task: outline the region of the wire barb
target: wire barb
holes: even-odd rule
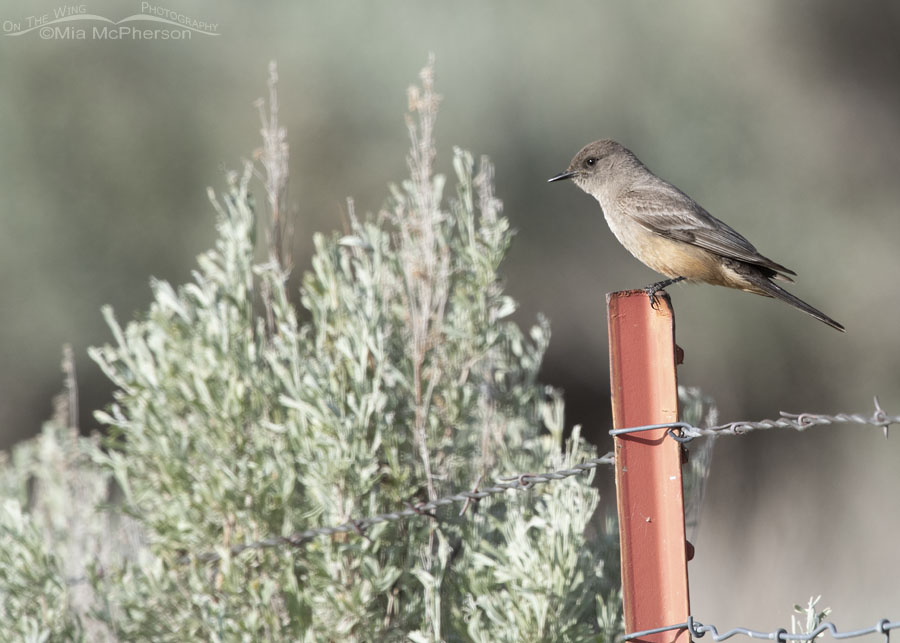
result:
[[[461,517],[463,516],[471,505],[478,502],[479,499],[474,499],[470,497],[466,499],[464,504],[458,515]],[[483,479],[484,475],[483,473],[478,476],[478,478],[472,490],[473,494],[478,492],[478,489]]]

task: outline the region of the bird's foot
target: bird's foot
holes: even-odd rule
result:
[[[651,306],[654,310],[658,310],[658,301],[655,293],[662,291],[667,287],[671,285],[685,280],[684,276],[677,277],[668,279],[655,283],[643,288],[644,292],[649,296]]]

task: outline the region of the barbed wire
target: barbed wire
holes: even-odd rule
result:
[[[601,466],[615,464],[611,453],[602,457],[590,459],[566,469],[536,474],[528,473],[500,479],[490,486],[461,492],[432,501],[408,506],[404,509],[349,521],[339,525],[308,529],[286,537],[274,537],[232,546],[228,550],[232,556],[250,550],[259,550],[285,546],[299,546],[318,537],[352,532],[362,536],[369,527],[381,523],[401,520],[419,515],[437,518],[432,512],[441,507],[464,502],[463,512],[473,502],[510,490],[525,491],[536,485],[581,474]],[[683,444],[698,437],[723,434],[740,435],[757,429],[791,428],[802,431],[813,426],[852,423],[882,427],[886,435],[890,424],[900,424],[900,416],[888,416],[874,397],[875,411],[871,416],[843,413],[832,415],[806,413],[796,414],[782,412],[782,417],[776,420],[741,421],[710,427],[698,427],[686,422],[677,422],[647,425],[611,430],[609,434],[615,436],[652,430],[668,429],[667,434]],[[222,560],[223,552],[209,552],[197,555],[195,559],[206,564]],[[180,560],[187,563],[192,557],[187,553]]]
[[[769,632],[764,632],[742,627],[733,628],[721,634],[715,625],[705,625],[695,620],[693,616],[689,616],[687,622],[621,635],[617,640],[622,642],[636,640],[650,635],[668,631],[684,629],[688,630],[693,637],[700,638],[710,632],[713,640],[719,642],[737,635],[742,635],[755,639],[764,639],[778,642],[801,641],[811,641],[827,631],[836,640],[859,637],[877,633],[885,636],[885,642],[889,643],[890,631],[894,629],[900,628],[900,621],[892,621],[886,618],[879,621],[873,626],[845,632],[840,632],[832,622],[824,622],[810,632],[798,633],[789,633],[786,629],[782,628]]]
[[[614,464],[614,457],[611,452],[601,457],[589,459],[565,469],[542,473],[526,473],[510,477],[500,478],[490,486],[483,488],[476,486],[473,490],[461,492],[432,501],[409,505],[406,509],[384,513],[344,523],[336,526],[315,528],[302,531],[287,537],[274,537],[245,544],[232,546],[229,550],[232,556],[248,550],[258,550],[287,545],[298,546],[317,537],[352,532],[362,535],[369,528],[379,523],[395,521],[419,515],[435,517],[432,512],[441,507],[458,503],[465,503],[463,510],[472,502],[511,490],[526,491],[539,484],[579,475],[600,467]],[[200,562],[209,563],[221,560],[223,554],[216,552],[209,552],[196,557]],[[189,560],[189,556],[184,556],[182,562]]]
[[[832,415],[824,414],[802,413],[798,414],[782,412],[780,419],[766,419],[759,421],[738,421],[711,427],[699,427],[683,422],[677,422],[611,430],[609,434],[613,436],[656,429],[669,428],[668,435],[680,442],[688,442],[698,437],[718,435],[741,435],[754,430],[780,428],[790,428],[801,431],[816,426],[850,423],[879,427],[883,429],[886,438],[891,424],[900,424],[900,416],[890,416],[882,409],[876,395],[874,399],[875,412],[870,416],[857,413],[853,414],[841,413]]]

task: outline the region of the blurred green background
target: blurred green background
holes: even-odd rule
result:
[[[341,228],[349,195],[359,211],[378,211],[389,183],[406,176],[405,90],[433,51],[442,106],[437,132],[441,168],[448,172],[452,144],[490,156],[496,164],[497,191],[518,234],[505,267],[509,293],[521,302],[519,321],[529,325],[539,311],[550,317],[554,333],[543,379],[566,390],[569,417],[606,449],[609,417],[605,292],[643,286],[658,278],[616,244],[595,202],[571,185],[547,184],[583,144],[603,136],[616,139],[775,259],[800,273],[794,292],[847,326],[845,336],[777,302],[716,287],[671,287],[685,360],[678,377],[717,399],[723,421],[772,417],[780,411],[869,411],[876,393],[889,413],[900,413],[900,300],[898,293],[900,221],[900,6],[887,0],[619,2],[328,2],[225,4],[206,0],[169,8],[218,26],[218,37],[196,35],[189,41],[42,40],[37,32],[17,37],[0,35],[0,351],[0,449],[36,432],[60,386],[61,345],[75,346],[85,431],[95,426],[89,412],[108,402],[110,390],[84,348],[111,339],[98,310],[109,302],[123,321],[148,306],[150,275],[182,284],[213,237],[213,216],[204,192],[260,144],[254,99],[264,94],[268,60],[279,61],[281,117],[289,131],[298,272],[307,266],[311,232]],[[845,426],[802,433],[772,432],[719,440],[691,574],[693,612],[702,622],[770,628],[786,625],[791,605],[819,592],[841,627],[864,627],[883,617],[898,618],[900,561],[895,544],[900,524],[900,444],[874,429]],[[52,11],[53,2],[4,0],[0,23]],[[139,1],[85,4],[89,12],[116,20],[140,11]]]

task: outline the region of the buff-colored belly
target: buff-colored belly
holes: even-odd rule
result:
[[[668,239],[647,229],[634,221],[621,218],[613,219],[606,217],[607,223],[619,242],[634,256],[650,268],[668,277],[683,277],[690,280],[734,287],[733,276],[725,274],[716,255],[703,249],[684,242]]]

